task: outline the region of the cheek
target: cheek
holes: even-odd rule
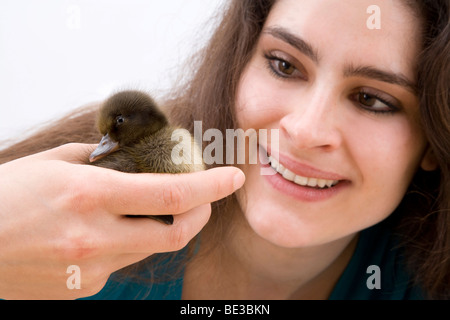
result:
[[[275,122],[282,117],[282,109],[279,105],[280,103],[273,94],[275,88],[268,90],[267,75],[267,71],[260,67],[250,64],[241,78],[238,89],[236,104],[236,111],[238,126],[245,130],[250,128],[257,129],[261,128],[270,129],[270,124]]]
[[[369,118],[362,118],[352,121],[353,125],[346,132],[346,139],[349,151],[358,171],[361,192],[366,193],[368,197],[377,197],[385,200],[386,204],[391,203],[394,208],[402,198],[419,166],[426,143],[419,126],[405,116],[394,116],[390,118],[386,118],[379,121]]]

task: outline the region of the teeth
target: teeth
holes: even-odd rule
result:
[[[327,180],[323,179],[311,178],[299,176],[287,169],[274,158],[269,156],[269,160],[272,168],[282,175],[286,180],[291,181],[299,185],[303,186],[307,186],[315,188],[323,188],[327,187],[329,188],[338,184],[340,182],[337,180]]]
[[[317,185],[321,188],[324,188],[327,182],[326,180],[319,179],[317,183],[319,184]]]
[[[300,176],[296,176],[295,180],[293,181],[297,184],[304,186],[308,185],[308,178]]]
[[[313,187],[319,186],[318,185],[318,179],[310,178],[308,180],[308,186]]]
[[[290,171],[286,169],[285,170],[283,174],[283,176],[286,180],[293,181],[295,180],[296,175]]]

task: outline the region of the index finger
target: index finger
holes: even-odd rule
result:
[[[193,173],[181,174],[131,174],[93,166],[83,166],[79,168],[81,183],[75,186],[82,194],[78,199],[82,198],[92,204],[99,204],[110,212],[122,215],[143,215],[176,214],[182,213],[200,205],[213,202],[230,195],[244,184],[245,177],[242,171],[235,167],[222,167]],[[86,164],[89,154],[95,149],[97,145],[79,144],[69,144],[35,155],[35,157],[45,159],[57,159],[74,164]]]
[[[122,215],[126,214],[141,215],[179,214],[199,206],[219,200],[233,193],[244,184],[245,177],[242,171],[234,167],[222,167],[198,172],[183,174],[130,174],[99,168],[101,170],[108,171],[109,179],[96,181],[97,187],[104,191],[99,193],[102,204],[109,212]]]

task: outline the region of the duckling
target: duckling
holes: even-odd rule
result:
[[[172,134],[177,128],[170,125],[166,117],[151,96],[140,91],[123,91],[113,95],[104,102],[99,111],[97,118],[97,128],[103,136],[97,148],[90,156],[90,162],[94,165],[130,173],[186,173],[204,170],[204,163],[196,164],[192,161],[184,161],[176,165],[172,159],[172,152],[181,142],[172,140]],[[201,159],[201,150],[187,130],[182,130],[183,138],[181,143],[191,144],[183,150],[190,150],[197,154],[189,159]],[[165,215],[163,216],[145,216],[169,225],[173,224],[173,216]]]

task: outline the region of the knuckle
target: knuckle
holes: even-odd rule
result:
[[[94,193],[84,179],[77,177],[73,179],[72,178],[69,184],[65,188],[61,201],[62,202],[61,206],[67,211],[76,213],[81,214],[91,212],[96,209],[97,205],[94,197]]]
[[[97,246],[94,245],[94,242],[91,237],[87,233],[74,228],[70,228],[60,239],[55,246],[56,253],[62,261],[66,261],[71,263],[79,261],[84,261],[97,255],[98,251]]]
[[[179,224],[175,225],[174,225],[171,231],[170,237],[169,240],[170,249],[177,251],[183,249],[188,244],[191,239],[190,234],[187,227],[182,223]]]
[[[166,210],[166,213],[179,213],[182,209],[182,205],[183,199],[187,196],[187,192],[186,188],[181,185],[168,185],[170,186],[163,187],[161,195],[161,200],[163,208]]]
[[[231,189],[228,185],[224,185],[224,182],[221,181],[217,181],[219,182],[218,184],[216,180],[215,182],[217,183],[213,183],[211,187],[211,191],[215,198],[219,199],[223,197],[224,190],[231,190],[232,188],[231,186]]]

